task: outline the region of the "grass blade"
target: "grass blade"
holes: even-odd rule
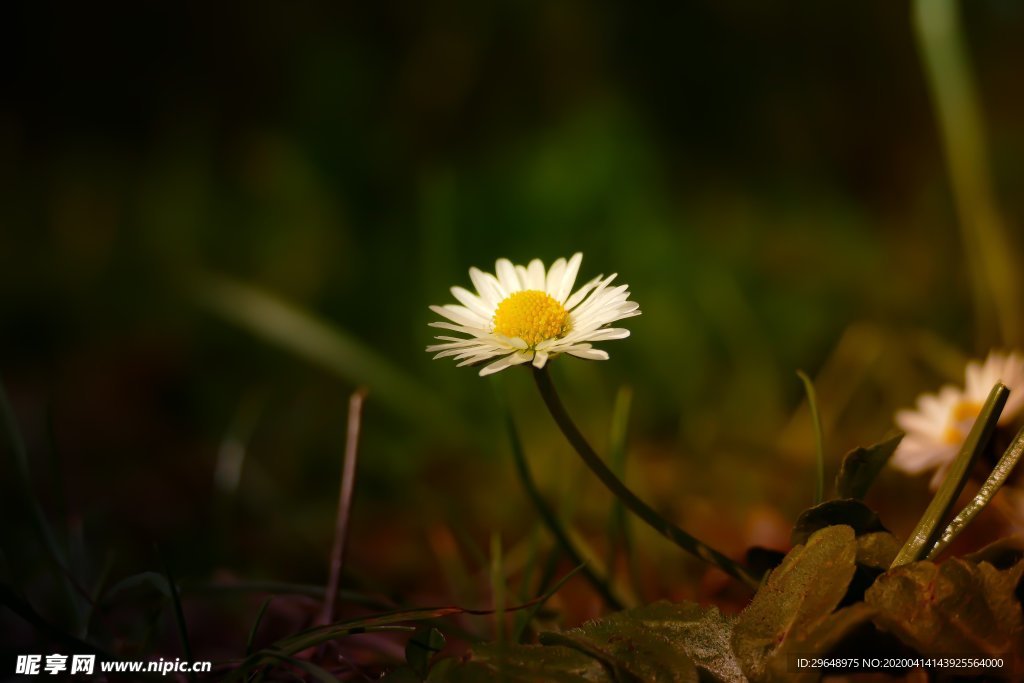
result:
[[[536,616],[550,597],[557,593],[576,573],[583,570],[584,565],[577,565],[575,568],[562,577],[547,591],[539,598],[533,601],[529,605],[526,612],[527,616],[525,622],[528,625]]]
[[[913,7],[915,36],[937,114],[972,286],[978,324],[978,336],[985,345],[991,345],[993,331],[1001,333],[1003,344],[1016,345],[1023,341],[1020,311],[1024,308],[1018,262],[1006,224],[997,205],[984,127],[975,84],[964,39],[956,0],[915,0]]]
[[[506,406],[505,412],[506,426],[517,473],[523,487],[546,527],[566,556],[575,565],[583,567],[583,575],[608,606],[617,610],[622,609],[624,603],[615,595],[606,578],[600,575],[587,564],[583,562],[582,556],[557,516],[544,499],[538,488],[530,470],[514,420]]]
[[[70,612],[76,621],[74,631],[80,631],[82,619],[82,604],[76,593],[76,589],[81,590],[73,582],[68,566],[67,557],[51,527],[35,494],[28,462],[27,451],[12,408],[2,382],[0,380],[0,415],[18,480],[18,486],[30,517],[33,530],[50,563],[55,577],[62,590]]]
[[[1002,383],[997,383],[991,391],[964,444],[950,467],[948,474],[915,528],[893,562],[891,569],[921,560],[934,546],[940,525],[961,492],[974,462],[987,444],[1010,391]]]
[[[200,304],[220,317],[333,372],[356,385],[371,387],[376,400],[428,431],[438,434],[442,429],[450,436],[451,427],[457,427],[465,434],[472,433],[458,414],[445,408],[436,393],[428,390],[413,378],[345,332],[296,306],[258,288],[222,277],[207,276],[199,279],[193,288],[195,298]]]
[[[823,431],[816,393],[812,380],[802,370],[798,370],[797,375],[803,384],[806,394],[814,430],[816,455],[816,475],[814,505],[818,505],[823,501],[824,491],[824,459],[825,461]]]
[[[169,565],[157,546],[156,551],[162,565],[174,611],[185,660],[190,661],[195,661],[193,656],[184,613],[179,592]],[[195,672],[189,671],[189,678],[192,682],[196,680]]]
[[[852,450],[843,458],[835,484],[836,493],[841,498],[846,499],[851,498],[860,499],[864,498],[877,476],[881,472],[904,437],[904,433],[898,433],[882,441],[868,447],[859,447]]]
[[[932,547],[926,558],[932,559],[938,556],[963,530],[974,518],[992,499],[1007,479],[1024,452],[1024,427],[1017,434],[974,498],[953,520],[946,528],[937,542]]]
[[[245,653],[247,657],[252,654],[253,649],[256,637],[263,618],[269,606],[273,599],[273,595],[265,599],[258,611],[257,615],[248,635],[245,648]]]
[[[37,612],[28,601],[7,584],[0,583],[0,604],[32,626],[47,639],[76,653],[85,654],[96,654],[99,658],[110,659],[110,655],[100,650],[95,646],[84,640],[64,631],[51,623]]]

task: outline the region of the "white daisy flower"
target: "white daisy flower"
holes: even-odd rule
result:
[[[963,394],[953,385],[944,386],[937,394],[925,394],[918,397],[916,410],[901,410],[896,415],[896,423],[906,434],[889,461],[893,467],[912,475],[935,469],[941,470],[942,466],[953,459],[966,436],[966,432],[961,432],[955,416]]]
[[[605,351],[593,348],[591,343],[628,337],[629,329],[608,327],[613,322],[640,314],[639,305],[629,300],[628,285],[609,286],[617,275],[596,277],[572,293],[582,258],[582,253],[576,253],[568,261],[559,257],[547,271],[540,259],[534,259],[526,266],[514,265],[507,259],[496,260],[495,275],[471,268],[469,272],[476,294],[458,286],[451,288],[451,294],[463,305],[430,306],[431,310],[448,320],[429,323],[433,327],[452,331],[466,336],[437,336],[442,343],[428,346],[425,351],[437,353],[433,358],[453,357],[460,366],[492,361],[480,370],[480,376],[492,374],[511,366],[531,362],[535,368],[542,368],[549,358],[564,354],[592,360],[606,360],[609,355]]]
[[[1004,353],[999,351],[991,351],[983,364],[976,361],[969,362],[965,371],[965,382],[964,401],[961,407],[961,419],[967,418],[972,421],[979,413],[993,386],[998,382],[1002,382],[1011,391],[998,422],[1001,426],[1014,422],[1024,407],[1024,358],[1017,352]]]
[[[997,424],[1003,426],[1015,422],[1024,407],[1024,357],[1015,352],[1007,354],[993,350],[983,364],[974,360],[967,364],[965,371],[965,390],[947,385],[937,394],[925,394],[918,398],[916,410],[901,410],[896,415],[896,423],[907,434],[891,458],[892,466],[912,475],[935,469],[930,485],[934,490],[941,483],[949,466],[962,445],[994,385],[1001,381],[1011,391]]]

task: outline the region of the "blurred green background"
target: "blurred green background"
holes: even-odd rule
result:
[[[619,387],[633,388],[627,480],[641,495],[693,532],[735,556],[751,543],[785,548],[789,522],[813,498],[813,435],[796,369],[815,376],[824,415],[830,478],[843,452],[883,436],[895,410],[960,373],[961,354],[981,354],[995,338],[978,324],[937,120],[905,3],[597,3],[555,2],[324,3],[13,5],[0,31],[7,66],[0,118],[0,371],[29,451],[33,490],[86,584],[155,567],[156,542],[186,579],[228,576],[323,584],[332,535],[348,395],[360,383],[369,387],[345,585],[425,604],[489,600],[452,584],[454,546],[473,576],[494,530],[512,553],[536,534],[537,518],[514,477],[495,390],[508,395],[542,491],[599,554],[607,544],[608,496],[585,474],[542,410],[526,371],[486,378],[428,357],[430,304],[448,303],[451,285],[468,286],[468,267],[585,253],[580,279],[617,271],[643,309],[627,341],[608,343],[609,363],[556,360],[553,371],[571,411],[602,453]],[[1023,5],[1006,0],[964,3],[963,25],[987,132],[995,190],[1014,240],[1024,212]],[[717,597],[722,589],[693,561],[637,527],[641,597]],[[18,482],[6,458],[0,486],[5,573],[30,587],[43,555],[26,521]],[[586,617],[601,607],[583,584],[570,611]],[[908,526],[883,490],[876,501],[903,532]],[[905,506],[924,504],[923,484],[896,483],[918,493],[900,494]]]

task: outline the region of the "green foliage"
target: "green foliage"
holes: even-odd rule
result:
[[[856,558],[858,565],[880,570],[885,570],[889,568],[899,551],[900,544],[896,537],[886,531],[878,531],[857,536],[857,554]]]
[[[461,683],[490,682],[496,679],[508,683],[532,683],[541,679],[553,683],[578,683],[610,680],[597,660],[568,647],[531,645],[504,646],[493,644],[479,647],[474,650],[472,658],[464,662],[451,659],[442,662],[432,670],[427,680],[431,683]]]
[[[923,655],[971,654],[997,656],[1016,655],[1019,660],[1024,650],[1024,626],[1021,614],[1021,605],[1014,593],[1024,571],[1024,562],[1019,562],[1012,568],[1000,571],[987,562],[976,563],[965,559],[953,558],[940,564],[924,561],[896,568],[882,575],[866,593],[866,602],[877,610],[875,621],[882,628],[891,632]]]
[[[832,525],[846,525],[852,528],[857,536],[867,533],[884,530],[878,515],[872,510],[858,500],[848,499],[828,501],[807,509],[797,518],[791,537],[792,545],[805,544],[814,532]]]
[[[821,674],[816,670],[792,671],[792,658],[825,656],[840,649],[849,656],[877,656],[860,636],[871,631],[887,632],[921,655],[995,656],[1021,659],[1024,648],[1024,623],[1018,591],[1024,571],[1024,554],[1020,541],[995,544],[978,555],[996,560],[1002,569],[988,562],[957,557],[939,565],[926,560],[886,570],[899,549],[899,543],[888,531],[857,532],[847,524],[822,526],[789,552],[781,564],[771,571],[747,608],[737,618],[691,603],[661,602],[613,614],[568,631],[541,633],[540,644],[508,646],[497,644],[479,646],[463,659],[448,659],[435,666],[427,680],[438,682],[526,681],[609,682],[658,681],[815,681]],[[870,585],[850,601],[865,568]]]
[[[791,643],[809,640],[814,629],[821,627],[843,598],[854,574],[857,547],[852,527],[841,525],[827,527],[812,534],[806,544],[795,547],[787,556],[781,565],[771,572],[749,606],[738,618],[732,638],[732,646],[742,665],[743,671],[750,679],[762,679],[775,659],[783,659],[790,650]]]
[[[860,499],[864,497],[877,476],[881,471],[905,435],[900,433],[883,441],[868,447],[858,447],[850,451],[843,459],[836,481],[836,493],[841,498],[853,498]]]
[[[539,645],[504,646],[490,645],[476,648],[465,662],[446,661],[431,672],[430,681],[488,681],[500,672],[508,681],[680,681],[696,681],[701,677],[730,682],[744,680],[738,663],[730,648],[732,619],[721,614],[717,608],[704,608],[692,603],[675,604],[662,601],[643,607],[617,613],[562,633],[543,633]]]

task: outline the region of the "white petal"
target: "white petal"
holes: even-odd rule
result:
[[[559,294],[562,280],[566,269],[566,262],[564,258],[558,258],[552,265],[547,273],[544,290],[561,304],[562,300]]]
[[[548,359],[548,353],[541,351],[536,351],[534,355],[533,362],[533,366],[539,369],[544,367]]]
[[[459,324],[472,327],[477,327],[483,329],[488,326],[488,321],[465,307],[450,304],[443,306],[430,306],[430,310],[439,315]]]
[[[558,283],[556,292],[550,294],[561,303],[565,304],[567,298],[571,292],[576,280],[582,259],[582,253],[577,252],[569,259],[560,283]]]
[[[630,330],[623,328],[602,328],[586,336],[586,342],[591,342],[623,339],[630,336]]]
[[[494,276],[490,274],[473,267],[469,272],[471,280],[485,305],[489,308],[494,309],[507,295],[502,289],[500,284]]]
[[[527,362],[531,359],[532,354],[526,353],[516,353],[504,357],[486,366],[480,370],[480,376],[485,376],[495,373],[513,365],[517,365]]]
[[[490,332],[488,330],[472,327],[463,326],[441,321],[428,323],[429,326],[442,329],[446,329],[457,332],[474,336],[475,337],[486,337],[490,336]]]
[[[603,276],[598,276],[585,284],[578,290],[563,304],[566,310],[570,311],[576,306],[596,287],[600,284]]]
[[[545,269],[543,263],[540,259],[532,259],[528,265],[527,272],[528,279],[524,283],[524,288],[534,290],[545,291]]]
[[[458,287],[452,287],[450,291],[457,300],[485,320],[489,320],[493,318],[494,310],[485,305],[479,296],[473,294],[464,288]]]
[[[915,432],[927,435],[935,440],[939,440],[942,436],[941,432],[945,430],[945,424],[929,418],[916,411],[908,410],[902,410],[896,413],[895,420],[897,425],[903,430],[907,432]]]
[[[516,269],[508,259],[498,259],[496,262],[496,274],[499,282],[505,291],[506,296],[523,289],[523,284],[517,274]]]
[[[581,358],[591,360],[607,360],[609,357],[607,352],[599,349],[585,348],[574,346],[565,350],[565,353]]]

